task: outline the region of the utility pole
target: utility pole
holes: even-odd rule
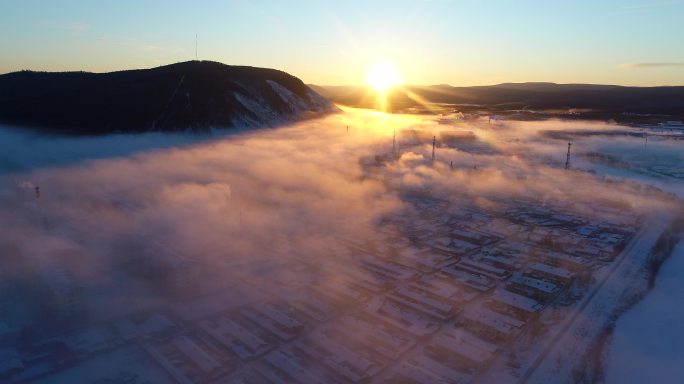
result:
[[[43,227],[47,228],[48,226],[46,219],[41,206],[40,198],[41,196],[40,187],[36,185],[34,188],[34,192],[36,204],[43,226]]]
[[[432,151],[432,162],[434,162],[435,158],[435,150],[436,140],[436,136],[433,136]]]
[[[570,161],[570,157],[571,147],[572,143],[569,142],[568,144],[568,148],[567,153],[565,167],[566,170],[569,169]]]
[[[393,145],[392,152],[393,160],[396,160],[397,156],[396,147],[396,130],[397,129],[393,130]]]

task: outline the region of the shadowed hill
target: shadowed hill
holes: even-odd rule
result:
[[[154,68],[105,73],[67,72],[58,73],[23,71],[0,75],[0,123],[22,126],[29,126],[61,133],[98,134],[114,132],[170,131],[194,130],[199,131],[215,128],[271,126],[335,110],[334,105],[313,91],[297,78],[284,72],[271,69],[228,65],[207,61],[191,61]]]

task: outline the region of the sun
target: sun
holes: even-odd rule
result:
[[[395,86],[400,85],[403,81],[403,76],[397,67],[391,62],[387,60],[381,60],[372,64],[368,69],[366,73],[366,80],[367,84],[378,92],[382,93]]]

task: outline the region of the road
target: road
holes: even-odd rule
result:
[[[668,213],[663,214],[652,217],[626,247],[604,276],[602,280],[590,291],[557,333],[520,378],[517,383],[535,383],[558,382],[559,377],[565,377],[569,381],[572,369],[583,355],[587,348],[595,338],[606,326],[610,316],[619,304],[619,294],[631,283],[630,279],[637,275],[640,267],[646,262],[652,248],[656,243],[661,234],[669,227],[674,217]],[[562,369],[566,371],[565,375],[561,374]]]

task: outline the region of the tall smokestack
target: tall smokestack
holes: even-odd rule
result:
[[[565,167],[566,170],[569,169],[570,156],[571,148],[572,143],[569,142],[568,144],[568,148],[567,153]]]

